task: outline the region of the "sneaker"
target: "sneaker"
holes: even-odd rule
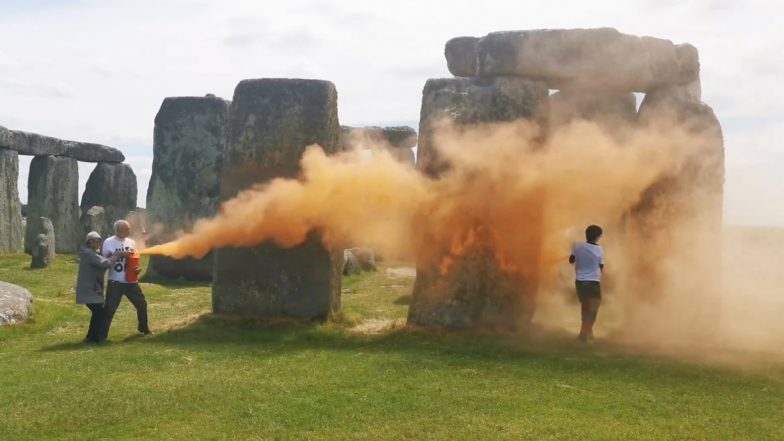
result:
[[[144,335],[154,335],[154,332],[148,328],[146,329],[137,328],[138,332],[139,332]]]
[[[583,343],[588,343],[590,338],[590,336],[580,334],[577,338],[577,340]]]

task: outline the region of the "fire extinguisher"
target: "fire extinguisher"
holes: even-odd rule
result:
[[[136,269],[140,267],[140,257],[139,252],[133,251],[133,253],[127,257],[126,261],[126,265],[125,278],[127,282],[134,283],[138,282],[138,275]]]

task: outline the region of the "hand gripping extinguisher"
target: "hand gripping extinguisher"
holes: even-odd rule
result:
[[[138,252],[134,251],[126,259],[126,267],[125,276],[126,282],[134,283],[138,283],[138,275],[137,270],[140,266],[140,256]]]

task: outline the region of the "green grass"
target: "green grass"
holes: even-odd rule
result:
[[[784,371],[777,369],[755,374],[622,354],[599,344],[588,348],[575,345],[568,336],[551,336],[531,343],[520,339],[419,332],[402,328],[412,280],[388,275],[384,268],[345,280],[341,319],[326,324],[270,325],[210,316],[210,286],[153,280],[143,286],[150,303],[151,324],[157,332],[153,337],[136,338],[133,307],[125,300],[120,307],[107,346],[81,345],[88,318],[87,308],[73,304],[73,286],[76,267],[71,256],[60,256],[48,270],[27,271],[28,256],[1,256],[0,280],[23,285],[35,294],[34,319],[23,325],[0,328],[0,440],[197,439],[550,439],[583,440],[784,439]],[[357,333],[367,321],[391,322],[387,328]]]

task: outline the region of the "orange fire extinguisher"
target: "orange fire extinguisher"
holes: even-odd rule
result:
[[[126,265],[125,278],[127,282],[134,283],[138,282],[138,275],[137,270],[140,266],[140,256],[138,252],[134,251],[132,254],[127,257],[126,261]]]

